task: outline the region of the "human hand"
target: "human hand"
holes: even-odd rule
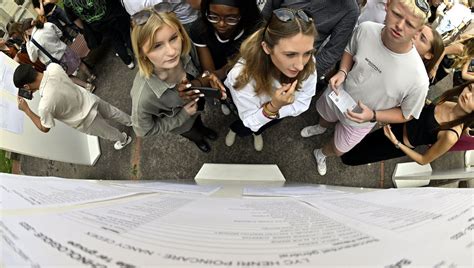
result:
[[[392,131],[391,128],[390,124],[388,124],[383,127],[385,136],[394,144],[398,144],[399,141],[398,140]]]
[[[329,80],[329,83],[332,90],[336,92],[337,96],[339,94],[339,90],[338,90],[341,84],[345,81],[346,77],[346,73],[340,70]]]
[[[187,113],[187,114],[191,116],[195,114],[197,111],[197,103],[199,99],[200,98],[195,98],[197,99],[192,100],[185,105],[184,104],[183,108]]]
[[[292,82],[294,83],[288,84],[284,84],[279,88],[274,91],[271,101],[271,106],[272,106],[278,110],[282,107],[293,103],[295,99],[295,91],[298,80],[296,80]]]
[[[219,89],[221,93],[221,100],[225,100],[227,97],[226,91],[224,86],[223,84],[216,74],[212,73],[208,71],[206,71],[201,75],[201,79],[203,79],[204,84],[208,84],[213,88]]]
[[[359,123],[363,123],[369,121],[373,118],[374,114],[374,111],[368,107],[359,100],[358,102],[358,106],[360,107],[362,111],[359,113],[348,110],[346,114],[347,118],[355,122]]]
[[[201,94],[199,90],[195,89],[194,90],[190,90],[191,84],[187,79],[185,76],[177,86],[177,90],[179,94],[180,98],[181,98],[186,101],[191,101],[203,96],[205,95]]]
[[[18,96],[17,98],[18,108],[20,110],[24,112],[27,112],[29,110],[29,106],[27,102],[26,102],[24,98]]]

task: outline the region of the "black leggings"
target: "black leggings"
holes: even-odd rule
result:
[[[180,134],[182,136],[194,142],[202,142],[206,133],[208,128],[204,126],[204,125],[199,114],[190,130],[184,133]]]
[[[240,137],[248,136],[252,134],[259,135],[264,131],[270,127],[278,123],[283,119],[276,119],[269,122],[260,128],[258,131],[254,132],[249,128],[245,126],[240,118],[239,118],[230,125],[230,129],[234,132]]]
[[[394,158],[405,156],[405,153],[401,150],[396,148],[392,142],[385,136],[383,128],[377,130],[370,133],[358,144],[348,152],[342,155],[341,159],[344,164],[353,166],[371,163]],[[404,124],[392,124],[391,127],[392,131],[399,141],[403,141],[403,128]]]

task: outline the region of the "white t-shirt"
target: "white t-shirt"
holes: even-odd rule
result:
[[[60,65],[51,62],[47,67],[40,85],[39,90],[41,98],[39,103],[38,112],[41,122],[44,127],[51,128],[55,126],[54,119],[61,121],[67,125],[78,130],[87,129],[95,118],[97,114],[98,97],[73,83]]]
[[[198,18],[198,11],[192,9],[190,5],[184,1],[182,1],[179,3],[173,3],[177,1],[155,0],[121,0],[122,4],[126,10],[128,14],[133,15],[138,12],[142,10],[153,6],[159,3],[164,2],[169,2],[173,6],[174,12],[182,24],[186,24],[190,23],[194,21]]]
[[[360,15],[358,19],[358,24],[360,24],[366,21],[370,21],[384,24],[386,13],[385,7],[387,0],[367,0],[367,2],[365,6],[361,9],[361,11]]]
[[[390,50],[383,45],[381,37],[381,33],[384,25],[372,22],[364,22],[355,29],[350,41],[346,47],[345,51],[353,55],[354,64],[342,86],[352,97],[356,102],[359,100],[373,110],[383,110],[396,107],[400,107],[405,118],[407,119],[411,116],[418,118],[424,105],[429,85],[429,79],[421,58],[414,46],[409,52],[401,54],[396,53]],[[328,95],[332,90],[328,88],[324,94],[330,106],[337,114],[339,121],[347,125],[358,127],[369,127],[372,123],[368,122],[360,124],[346,118],[329,99]]]
[[[238,90],[234,89],[234,84],[236,79],[243,69],[244,65],[239,61],[231,70],[228,74],[224,83],[230,91],[234,102],[238,110],[239,116],[245,126],[256,132],[264,125],[272,120],[264,116],[262,112],[262,105],[271,100],[271,96],[262,94],[258,96],[255,91],[255,80],[252,80],[242,88]],[[283,106],[279,111],[280,118],[291,116],[295,117],[304,112],[309,108],[312,98],[315,94],[315,90],[317,81],[317,75],[316,70],[306,80],[302,82],[301,87],[298,91],[295,91],[295,100],[293,104]],[[274,89],[280,88],[281,84],[276,80],[274,80],[273,85]]]

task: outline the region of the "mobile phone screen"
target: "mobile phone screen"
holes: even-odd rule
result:
[[[19,88],[18,95],[26,99],[30,100],[34,97],[33,96],[32,92],[22,88]]]
[[[198,90],[202,93],[200,94],[204,94],[204,96],[210,98],[214,98],[218,99],[221,98],[221,94],[220,90],[214,88],[208,87],[192,87],[189,89]]]

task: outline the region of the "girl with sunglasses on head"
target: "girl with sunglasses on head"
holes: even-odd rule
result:
[[[248,36],[257,30],[262,21],[260,13],[255,0],[201,0],[201,20],[198,20],[191,28],[190,36],[197,50],[202,69],[212,71],[222,80],[224,80],[230,67],[227,64],[229,59],[239,52],[240,45]],[[226,115],[230,114],[229,108],[223,103],[221,106],[222,112]]]
[[[406,155],[421,165],[429,163],[438,158],[448,151],[459,139],[463,132],[474,123],[474,88],[472,83],[458,86],[445,92],[437,103],[426,105],[423,109],[419,118],[404,123],[387,125],[369,134],[357,145],[353,149],[341,156],[343,163],[350,165],[360,165],[404,156]],[[414,148],[421,145],[429,145],[433,145],[422,154],[415,151]]]
[[[198,107],[203,108],[204,102],[203,95],[197,90],[186,90],[191,86],[211,86],[220,90],[222,97],[226,97],[224,87],[215,75],[207,73],[205,77],[201,76],[197,79],[193,79],[198,76],[198,70],[193,64],[188,54],[192,44],[185,30],[173,13],[171,6],[167,3],[160,3],[152,8],[141,11],[132,16],[135,25],[132,32],[132,46],[138,62],[139,72],[135,78],[131,92],[132,104],[132,120],[135,133],[141,137],[154,135],[169,132],[178,134],[194,142],[201,151],[210,152],[210,147],[205,138],[212,140],[217,139],[217,133],[203,125]]]
[[[228,74],[225,84],[229,89],[238,111],[239,118],[230,125],[230,129],[225,141],[227,146],[232,146],[237,135],[242,137],[254,134],[254,149],[260,152],[263,148],[263,139],[261,135],[264,130],[279,122],[282,117],[297,116],[308,109],[312,98],[315,94],[317,76],[315,62],[313,55],[314,51],[313,44],[317,34],[316,30],[312,21],[302,10],[297,10],[282,8],[274,11],[267,25],[256,32],[243,42],[238,56],[235,60],[235,64]]]

